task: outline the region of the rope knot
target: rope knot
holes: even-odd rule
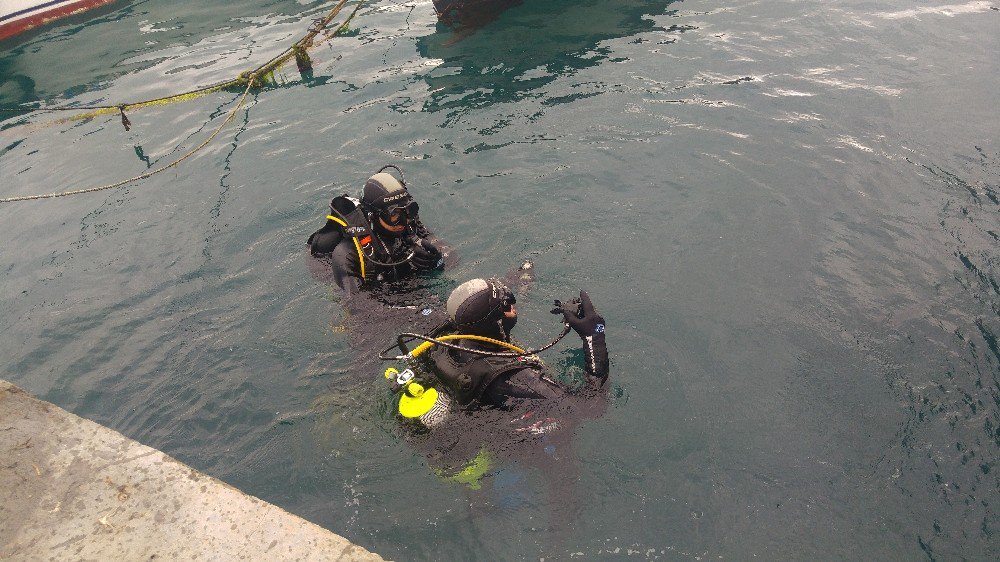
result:
[[[300,73],[304,73],[312,71],[312,61],[306,50],[303,46],[297,44],[292,47],[295,57],[296,66]]]
[[[238,80],[237,78],[238,83],[245,84],[250,88],[259,87],[258,73],[255,71],[245,71],[239,74]]]

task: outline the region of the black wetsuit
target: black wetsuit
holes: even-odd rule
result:
[[[342,240],[326,258],[330,263],[335,282],[348,294],[354,294],[359,291],[363,282],[376,283],[397,281],[414,274],[417,270],[406,260],[417,238],[421,238],[431,235],[424,229],[425,236],[417,236],[408,228],[407,232],[394,236],[374,230],[368,244],[361,247],[365,262],[365,276],[362,280],[360,260],[357,249],[350,240]],[[376,264],[375,261],[390,264],[403,261],[397,265],[385,266]]]
[[[335,283],[348,295],[358,294],[363,284],[372,286],[385,282],[397,281],[411,276],[420,271],[408,259],[419,240],[432,238],[432,233],[418,220],[412,221],[402,233],[394,234],[373,226],[365,220],[368,234],[358,238],[356,247],[354,238],[345,235],[340,227],[331,221],[309,238],[312,255],[329,262]],[[364,261],[364,277],[358,250],[359,245]]]
[[[446,348],[442,346],[428,350],[428,359],[438,377],[460,404],[467,406],[474,403],[482,405],[510,408],[517,403],[540,400],[562,400],[572,393],[571,389],[546,375],[544,363],[534,357],[491,357]],[[608,356],[602,333],[598,338],[591,338],[590,342],[584,339],[584,350],[587,375],[587,390],[603,391],[609,370]],[[495,347],[485,344],[481,349],[495,350]]]

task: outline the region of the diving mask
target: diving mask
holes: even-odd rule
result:
[[[419,206],[416,201],[410,199],[404,203],[391,205],[379,210],[379,217],[390,226],[397,226],[406,222],[410,219],[414,219],[418,216]]]

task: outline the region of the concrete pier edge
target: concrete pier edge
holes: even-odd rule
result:
[[[191,468],[165,454],[30,395],[8,381],[0,380],[0,560],[255,560],[380,561],[384,559],[331,532]]]

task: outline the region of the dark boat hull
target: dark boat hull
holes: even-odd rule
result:
[[[521,4],[524,0],[433,0],[434,9],[440,21],[453,28],[470,27],[477,27],[494,19],[502,12],[511,7]]]

